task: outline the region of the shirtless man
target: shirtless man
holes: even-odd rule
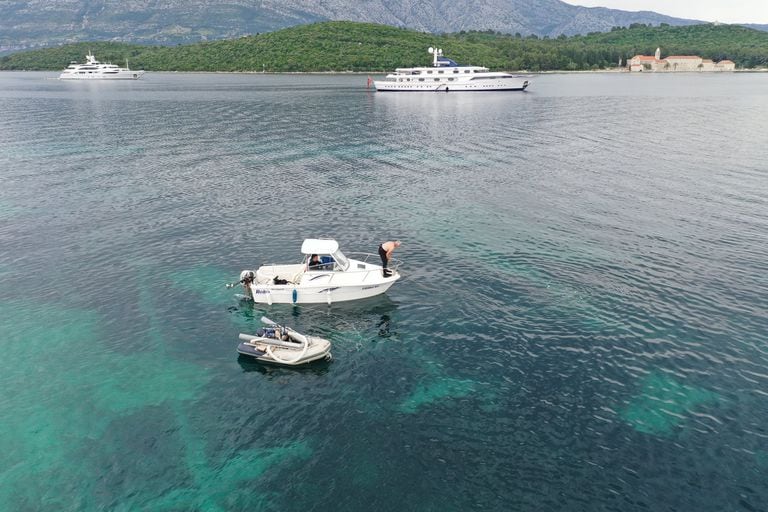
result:
[[[393,252],[396,248],[400,247],[401,243],[398,239],[398,241],[387,241],[381,244],[378,248],[378,252],[380,256],[382,261],[383,273],[384,277],[389,277],[393,274],[387,267],[389,261]]]

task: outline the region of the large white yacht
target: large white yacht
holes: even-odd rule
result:
[[[74,61],[60,74],[59,79],[64,80],[114,80],[139,79],[145,72],[142,70],[130,70],[127,66],[123,68],[113,64],[99,62],[90,52],[86,56],[86,64],[79,64]]]
[[[443,50],[430,47],[427,51],[433,55],[433,63],[432,67],[397,68],[394,73],[390,73],[382,80],[373,81],[375,89],[379,91],[420,91],[424,92],[473,91],[523,91],[530,85],[529,76],[512,74],[505,72],[491,72],[487,67],[459,65],[454,61],[443,56]]]

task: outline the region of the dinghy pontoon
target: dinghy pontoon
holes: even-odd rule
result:
[[[253,357],[260,362],[291,366],[300,365],[323,359],[328,360],[332,358],[330,351],[331,347],[331,342],[323,338],[301,334],[289,327],[280,325],[265,317],[261,317],[262,322],[268,326],[258,331],[257,335],[239,334],[241,342],[237,349],[240,354]]]

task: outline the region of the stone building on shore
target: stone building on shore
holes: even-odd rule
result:
[[[702,72],[733,71],[735,68],[735,63],[729,60],[723,60],[715,63],[711,60],[702,58],[698,56],[669,56],[663,59],[660,58],[660,48],[657,48],[654,56],[637,55],[631,58],[628,62],[629,71],[634,72]]]

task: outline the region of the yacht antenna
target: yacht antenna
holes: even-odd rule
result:
[[[435,48],[431,47],[428,48],[428,53],[432,54],[433,56],[433,66],[436,67],[438,66],[438,57],[443,55],[442,49]]]

